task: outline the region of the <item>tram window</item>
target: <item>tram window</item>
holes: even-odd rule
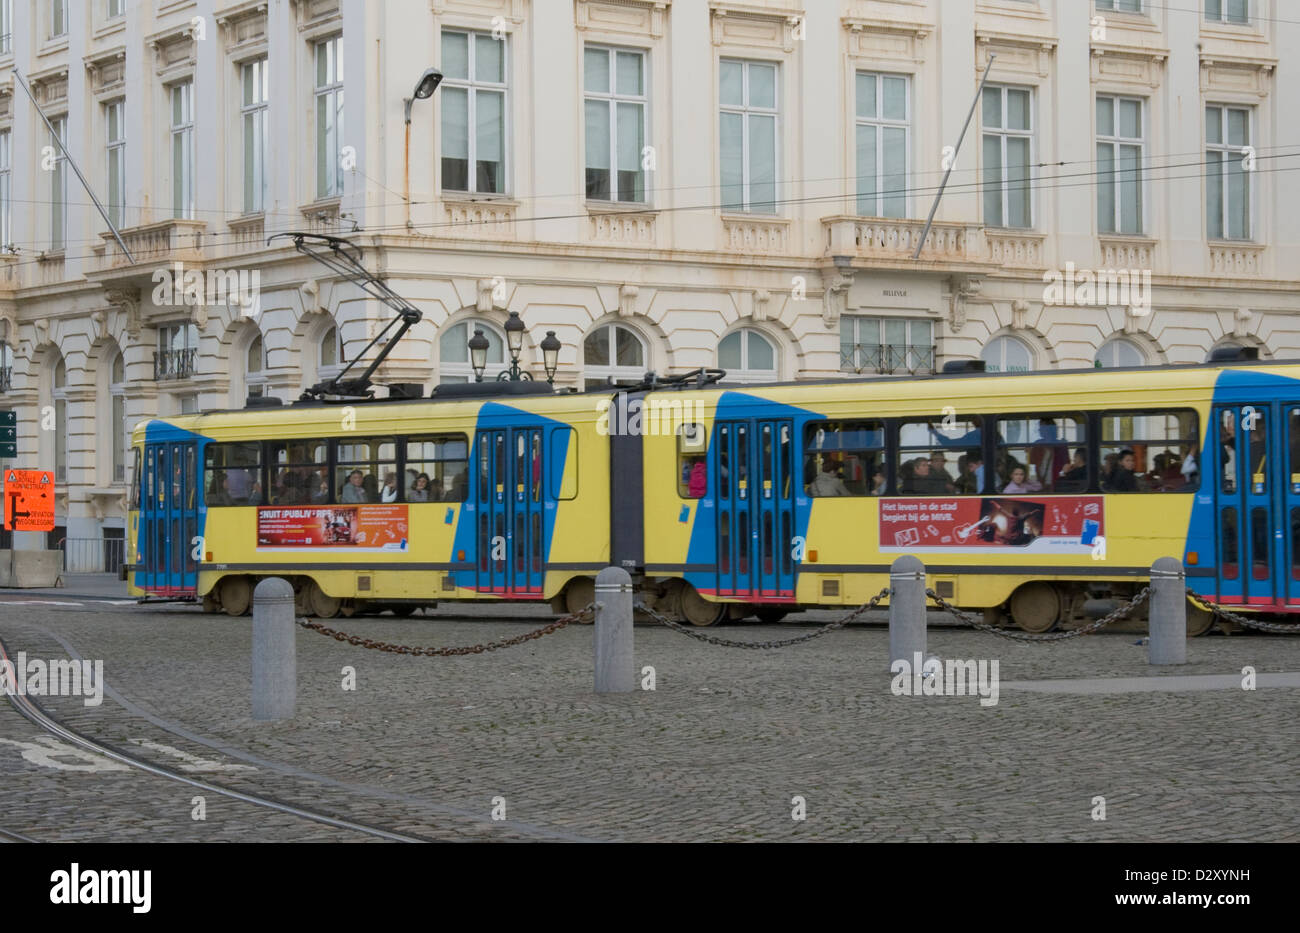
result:
[[[1292,408],[1289,413],[1288,423],[1289,433],[1289,448],[1290,452],[1289,475],[1290,488],[1293,494],[1300,494],[1300,408]]]
[[[1219,444],[1222,461],[1222,467],[1221,480],[1223,493],[1232,494],[1236,492],[1236,452],[1235,413],[1231,410],[1224,410],[1221,414]]]
[[[677,479],[679,498],[699,499],[706,495],[708,487],[706,430],[704,425],[693,423],[679,425],[677,431]]]
[[[1291,548],[1291,579],[1300,581],[1300,508],[1292,508],[1290,514],[1290,522],[1292,543]]]
[[[329,502],[328,441],[321,439],[296,439],[271,443],[268,448],[269,502],[275,505],[291,505],[324,504]]]
[[[809,423],[805,430],[803,469],[804,492],[813,497],[840,496],[879,496],[885,492],[885,476],[884,425],[878,421],[825,421]]]
[[[1267,417],[1261,413],[1255,413],[1252,417],[1248,410],[1243,410],[1241,426],[1245,434],[1245,446],[1248,451],[1249,460],[1246,465],[1250,474],[1245,478],[1250,493],[1257,495],[1267,493]]]
[[[128,485],[130,492],[129,510],[139,510],[140,494],[140,486],[143,481],[141,470],[141,453],[139,448],[133,448],[132,464],[130,478]]]
[[[1239,569],[1237,515],[1235,507],[1226,507],[1221,510],[1220,517],[1220,530],[1221,550],[1220,573],[1224,580],[1237,580]]]
[[[468,443],[466,436],[461,434],[409,438],[406,442],[406,465],[403,489],[405,500],[412,502],[462,502],[467,497]]]
[[[396,441],[391,437],[360,439],[336,442],[336,460],[334,489],[338,503],[349,504],[390,502],[399,500],[401,490],[397,475]]]
[[[1102,417],[1102,432],[1099,446],[1101,467],[1100,484],[1103,491],[1109,493],[1154,492],[1192,493],[1199,485],[1199,451],[1197,445],[1197,415],[1191,411],[1126,411],[1105,413]]]
[[[196,480],[196,454],[194,446],[188,445],[185,452],[185,489],[186,501],[185,506],[188,510],[196,507],[196,494],[195,490]]]
[[[1081,415],[1044,415],[999,417],[997,423],[994,481],[996,492],[1011,494],[1036,493],[1067,493],[1080,492],[1088,488],[1086,423]]]
[[[529,449],[530,465],[529,469],[530,483],[529,496],[533,502],[541,502],[541,494],[543,467],[542,446],[542,433],[539,428],[530,432]]]
[[[150,456],[146,456],[144,474],[142,481],[143,490],[142,496],[146,509],[153,511],[151,506],[154,482],[154,459]]]
[[[985,481],[981,450],[982,436],[982,420],[978,415],[956,420],[951,414],[918,421],[903,422],[899,427],[898,489],[900,494],[939,496],[953,494],[979,494]]]
[[[1269,546],[1270,542],[1269,527],[1269,515],[1267,509],[1257,507],[1251,510],[1251,535],[1252,575],[1254,580],[1266,580],[1270,579],[1269,562]]]
[[[261,490],[261,444],[253,443],[210,444],[205,448],[204,463],[204,477],[205,499],[207,507],[246,506],[262,504]]]
[[[563,427],[552,430],[550,436],[551,462],[554,466],[547,481],[550,485],[553,499],[570,500],[576,498],[578,489],[578,435],[572,428]]]

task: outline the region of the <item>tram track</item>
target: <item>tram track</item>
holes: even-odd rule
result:
[[[244,792],[182,774],[91,738],[59,722],[29,697],[15,692],[10,692],[6,694],[11,705],[20,715],[45,732],[71,745],[146,773],[201,790],[302,819],[395,842],[431,842],[435,840],[357,822],[268,797]],[[37,841],[12,831],[0,830],[0,836],[18,841],[32,842]],[[0,638],[0,662],[11,661],[7,646]]]
[[[401,807],[408,807],[452,821],[482,822],[482,815],[465,807],[442,803],[398,790],[338,778],[252,753],[247,750],[203,735],[181,724],[165,718],[124,696],[110,684],[104,683],[104,694],[133,716],[168,734],[289,779],[306,781],[327,789],[369,801],[382,800]],[[28,698],[22,697],[32,707],[31,712],[49,722],[58,730],[50,733],[91,752],[183,782],[256,805],[265,805],[305,819],[379,836],[392,841],[417,842],[446,841],[389,830],[340,818],[309,808],[286,803],[260,794],[250,794],[176,773],[84,735],[60,723]],[[557,827],[511,819],[494,825],[525,838],[536,840],[585,843],[602,841]],[[73,661],[82,662],[83,656],[60,634],[38,626],[37,631],[60,645]],[[7,646],[0,637],[0,660],[9,658]],[[20,707],[19,712],[44,729],[44,723],[34,720]],[[9,696],[11,703],[20,697]]]

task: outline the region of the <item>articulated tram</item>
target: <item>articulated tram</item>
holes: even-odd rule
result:
[[[1151,562],[1167,555],[1183,560],[1191,588],[1214,602],[1266,614],[1300,612],[1300,363],[1229,360],[1202,365],[1006,374],[958,372],[925,377],[730,386],[705,380],[559,395],[537,383],[440,386],[431,397],[335,403],[316,401],[152,420],[136,428],[128,575],[133,595],[194,598],[210,611],[245,614],[258,578],[277,575],[292,581],[302,612],[325,617],[383,608],[401,614],[444,600],[547,600],[558,613],[589,603],[596,573],[613,563],[630,571],[643,601],[658,611],[701,626],[752,616],[772,621],[797,608],[858,606],[887,584],[890,563],[903,553],[920,557],[937,592],[952,603],[1034,632],[1075,623],[1147,583]],[[1189,629],[1208,629],[1211,615],[1189,604]]]

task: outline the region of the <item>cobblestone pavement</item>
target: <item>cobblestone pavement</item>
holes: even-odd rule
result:
[[[885,627],[856,624],[808,644],[776,651],[746,652],[703,645],[658,626],[636,626],[636,665],[655,669],[656,689],[611,697],[592,694],[592,628],[574,625],[544,639],[487,655],[434,660],[366,651],[305,631],[298,631],[298,716],[288,723],[256,723],[249,716],[251,620],[203,615],[190,608],[41,604],[6,595],[0,602],[0,633],[13,655],[102,659],[111,694],[96,708],[70,697],[40,700],[55,717],[94,738],[176,768],[180,751],[223,769],[195,774],[205,780],[431,839],[694,840],[1300,841],[1300,743],[1296,742],[1299,687],[1052,693],[1012,689],[1014,681],[1226,674],[1300,672],[1300,637],[1205,637],[1189,642],[1189,665],[1151,669],[1137,635],[1105,633],[1047,646],[1025,645],[954,627],[931,627],[929,650],[943,658],[998,659],[1004,687],[996,706],[982,707],[977,697],[905,697],[891,694]],[[26,760],[14,742],[38,743],[38,730],[5,705],[0,711],[1,828],[51,840],[363,840],[370,838],[208,794],[206,822],[191,820],[193,789],[135,771],[66,771]],[[415,645],[471,644],[521,632],[549,618],[537,607],[472,607],[469,616],[340,618],[332,626],[373,638]],[[792,634],[835,615],[807,612],[780,626],[726,626],[726,637],[763,639]],[[1095,796],[1105,796],[1106,820],[1091,819]],[[806,800],[806,820],[791,819],[795,795]],[[356,690],[341,688],[348,665],[356,670]],[[506,820],[490,818],[503,802]]]

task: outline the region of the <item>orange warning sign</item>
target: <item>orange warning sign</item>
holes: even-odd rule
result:
[[[15,531],[51,531],[55,526],[55,485],[53,472],[45,471],[9,469],[4,472],[3,499],[4,528]]]

